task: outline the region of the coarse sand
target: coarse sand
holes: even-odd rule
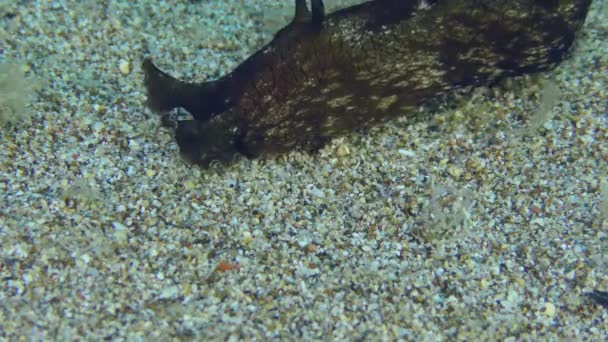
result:
[[[290,0],[116,1],[75,0],[21,1],[0,0],[0,62],[18,68],[28,81],[11,83],[11,90],[36,95],[27,108],[16,108],[21,121],[0,127],[0,340],[142,339],[319,340],[607,340],[608,310],[592,302],[585,294],[594,290],[608,290],[607,258],[608,236],[608,0],[595,1],[571,57],[556,69],[539,76],[518,78],[491,89],[483,88],[420,113],[420,120],[403,119],[337,139],[315,156],[296,151],[267,161],[243,159],[222,171],[204,170],[181,161],[170,131],[161,127],[158,116],[146,109],[140,62],[146,55],[177,77],[200,81],[223,76],[264,43],[292,15]]]

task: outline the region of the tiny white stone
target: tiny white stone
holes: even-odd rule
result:
[[[80,259],[86,264],[88,264],[90,262],[91,258],[88,254],[85,254],[81,255]]]
[[[126,60],[121,60],[119,63],[119,69],[122,74],[125,75],[129,74],[131,70],[131,66],[129,62]]]
[[[544,308],[544,315],[549,317],[553,317],[556,313],[556,308],[554,304],[550,302],[546,302]]]
[[[120,223],[115,221],[112,224],[116,231],[122,231],[127,230],[127,227]]]
[[[416,155],[415,151],[404,149],[399,149],[398,152],[400,155],[408,157],[415,157]]]
[[[136,140],[130,139],[129,142],[129,148],[133,151],[137,151],[141,150],[141,146]]]
[[[176,299],[179,293],[179,287],[175,285],[164,288],[159,295],[159,299]]]

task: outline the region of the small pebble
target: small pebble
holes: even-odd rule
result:
[[[131,70],[131,66],[129,62],[125,60],[121,60],[119,64],[119,68],[120,72],[124,75],[128,75],[129,74]]]
[[[556,313],[556,308],[554,304],[550,302],[546,302],[544,306],[544,309],[543,314],[548,317],[552,318]]]

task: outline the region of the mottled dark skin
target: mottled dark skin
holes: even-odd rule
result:
[[[330,139],[358,128],[367,127],[401,115],[406,115],[435,96],[466,87],[491,84],[506,77],[543,71],[555,66],[565,58],[586,15],[591,0],[381,0],[371,1],[326,15],[322,0],[312,0],[310,11],[303,0],[295,0],[296,13],[292,22],[278,32],[270,43],[252,55],[230,73],[214,81],[195,84],[180,81],[161,71],[148,58],[143,63],[149,108],[163,113],[180,107],[192,114],[193,120],[177,121],[175,132],[182,155],[189,160],[204,166],[215,160],[228,163],[236,153],[254,157],[273,155],[298,148],[310,151],[318,150]]]
[[[604,307],[608,309],[608,291],[593,290],[592,292],[587,293],[587,296],[595,303]]]

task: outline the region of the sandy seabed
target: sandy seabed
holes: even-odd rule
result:
[[[24,121],[0,130],[0,339],[63,340],[80,337],[91,339],[250,339],[489,340],[607,340],[608,310],[592,303],[584,293],[608,289],[607,261],[608,235],[608,125],[606,93],[608,78],[608,1],[595,1],[572,57],[537,81],[517,81],[515,86],[477,90],[459,106],[440,106],[427,119],[409,122],[400,119],[372,130],[338,139],[314,156],[295,152],[268,161],[242,160],[220,172],[199,169],[181,160],[170,132],[160,126],[158,117],[145,109],[140,60],[148,55],[176,76],[201,81],[225,74],[257,48],[290,16],[290,5],[271,0],[239,1],[6,1],[0,2],[0,60],[20,67],[36,92]]]

